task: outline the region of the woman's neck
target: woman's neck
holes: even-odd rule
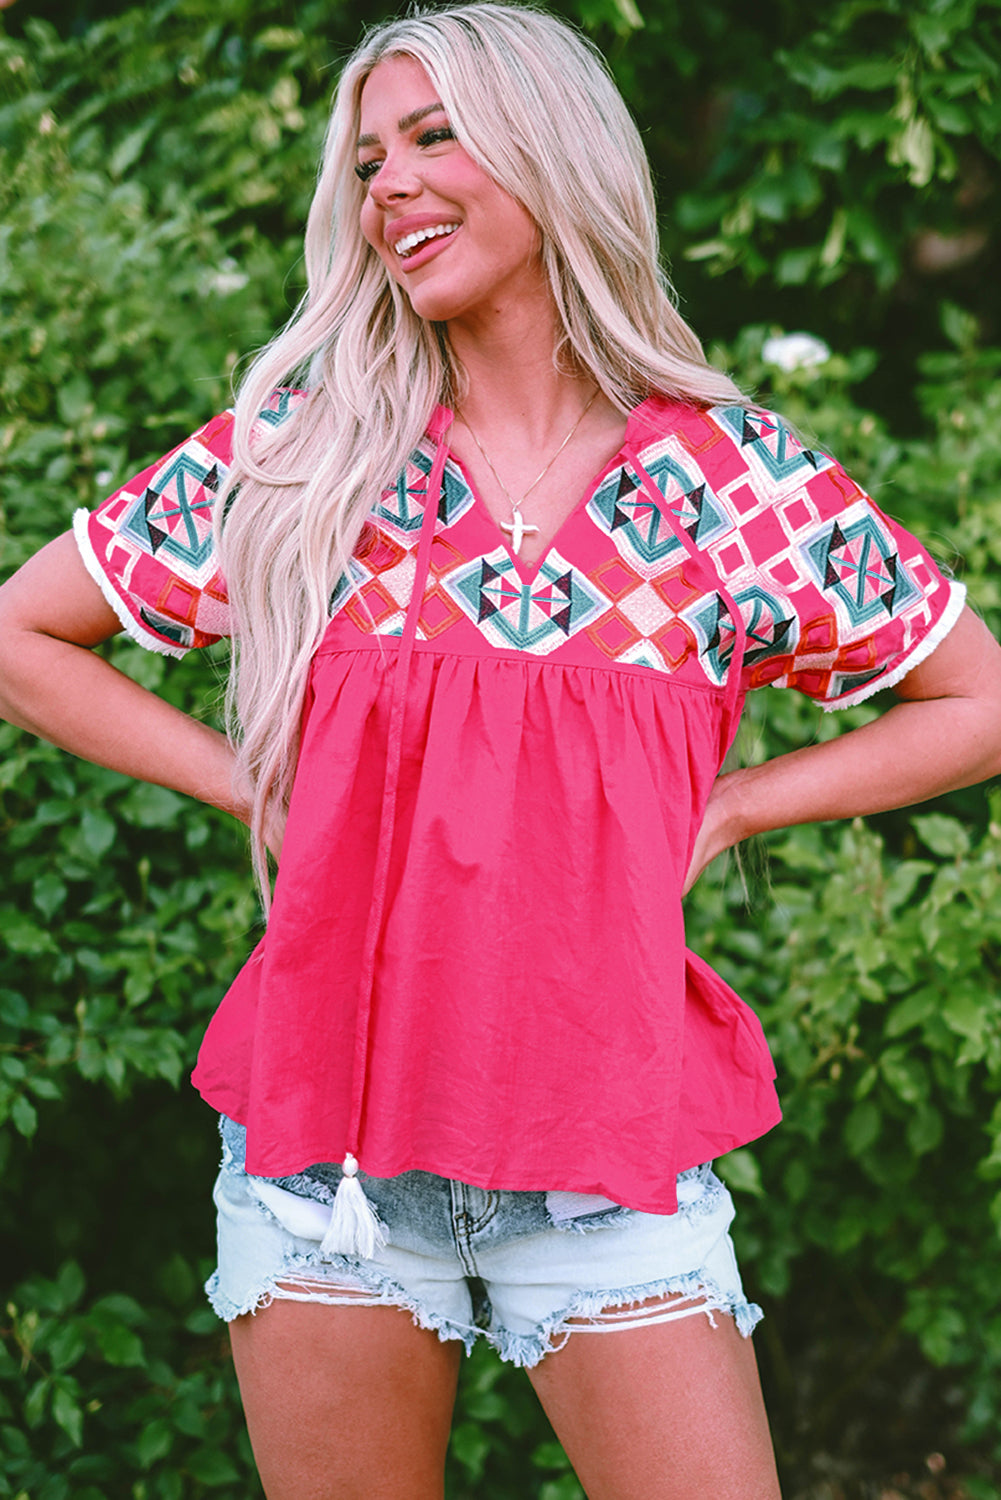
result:
[[[508,315],[471,327],[461,322],[448,326],[450,349],[466,375],[466,391],[457,404],[461,416],[477,433],[494,431],[517,432],[524,444],[545,446],[557,432],[561,436],[595,391],[590,375],[559,372],[552,359],[556,340],[555,316],[549,307],[540,317],[540,309],[520,307]]]
[[[561,526],[600,473],[621,447],[626,429],[626,415],[612,406],[588,373],[563,373],[555,367],[553,354],[556,344],[555,316],[546,319],[545,310],[521,301],[512,317],[495,319],[488,325],[449,324],[450,347],[468,379],[449,438],[450,453],[462,464],[474,490],[498,527],[498,540],[513,546],[521,564],[532,568],[547,555]]]

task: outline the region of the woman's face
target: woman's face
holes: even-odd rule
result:
[[[424,68],[413,58],[400,55],[382,60],[367,78],[361,96],[357,173],[368,186],[360,217],[361,230],[421,317],[434,321],[477,320],[502,315],[514,300],[546,294],[537,227],[525,208],[487,174],[453,138],[446,113]]]

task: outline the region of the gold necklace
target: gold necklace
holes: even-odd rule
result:
[[[570,442],[596,399],[599,392],[597,386],[593,394],[559,447],[541,471],[524,492],[520,500],[515,500],[500,477],[467,418],[460,414],[461,419],[511,507],[512,513],[510,522],[500,523],[500,529],[511,535],[511,551],[518,556],[525,535],[538,533],[540,527],[526,523],[521,508],[528,497],[541,481]]]

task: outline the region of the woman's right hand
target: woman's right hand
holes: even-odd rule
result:
[[[66,532],[32,557],[0,590],[0,716],[96,764],[187,794],[246,820],[250,809],[233,788],[234,753],[225,736],[145,690],[90,649],[119,632],[122,626],[83,564],[72,533]]]

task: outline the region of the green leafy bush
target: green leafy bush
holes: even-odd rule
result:
[[[778,1063],[786,1124],[723,1164],[740,1202],[744,1276],[769,1313],[758,1340],[789,1494],[853,1494],[879,1477],[915,1494],[928,1448],[947,1450],[971,1497],[1000,1494],[1001,1298],[994,1269],[1001,1218],[1001,1006],[997,994],[1001,805],[976,791],[862,824],[794,830],[710,871],[689,900],[690,940],[759,1008]],[[254,938],[258,920],[241,833],[216,813],[79,762],[0,727],[0,812],[6,872],[0,897],[0,1222],[8,1248],[0,1334],[0,1494],[24,1500],[152,1500],[257,1494],[223,1333],[200,1298],[212,1254],[208,1193],[217,1154],[212,1120],[181,1088],[207,1017]],[[689,309],[718,359],[827,448],[958,571],[994,628],[1001,624],[1001,417],[996,282],[981,271],[998,231],[998,5],[982,0],[765,7],[721,0],[694,7],[583,0],[567,7],[606,47],[645,128],[664,193],[665,227]],[[6,348],[0,371],[0,536],[8,569],[225,403],[239,358],[273,331],[297,296],[299,243],[335,60],[371,12],[362,5],[236,0],[165,0],[123,11],[81,5],[75,35],[38,18],[75,8],[36,6],[0,40],[0,308]],[[451,1500],[537,1493],[544,1500],[572,1500],[581,1493],[524,1380],[479,1350],[465,1369],[448,1474]],[[822,718],[796,695],[769,691],[751,701],[739,753],[754,760],[865,721],[875,708]],[[118,641],[103,649],[124,670],[195,714],[216,715],[224,660],[216,653],[169,666]],[[802,323],[829,341],[831,357],[788,371],[769,361],[767,339]],[[955,259],[929,270],[932,235]]]

